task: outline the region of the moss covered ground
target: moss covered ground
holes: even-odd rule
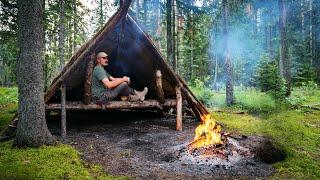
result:
[[[39,148],[24,148],[20,149],[12,146],[12,141],[0,142],[0,179],[123,179],[126,177],[116,177],[108,175],[100,166],[86,163],[81,158],[81,154],[71,146],[69,145],[60,144],[56,146],[43,146]],[[17,88],[0,88],[0,131],[7,126],[17,110],[18,95]]]

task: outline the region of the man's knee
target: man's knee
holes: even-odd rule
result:
[[[119,85],[128,85],[128,83],[127,82],[123,82]]]
[[[117,86],[125,87],[129,85],[128,84],[127,82],[122,82],[122,83]]]

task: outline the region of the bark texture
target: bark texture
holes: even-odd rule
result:
[[[289,96],[291,91],[290,89],[291,85],[290,63],[288,52],[288,39],[286,23],[287,19],[287,8],[285,3],[284,0],[279,0],[280,16],[279,24],[280,34],[280,57],[279,66],[280,76],[285,79],[286,85],[286,96]]]
[[[43,87],[43,73],[41,60],[43,53],[43,31],[42,27],[43,13],[42,0],[27,1],[19,0],[17,1],[18,9],[19,39],[20,53],[18,59],[18,76],[19,98],[18,118],[19,122],[17,128],[17,133],[15,141],[15,144],[20,147],[25,146],[37,147],[46,144],[46,145],[53,144],[54,140],[46,125],[45,116]]]
[[[60,63],[59,70],[60,71],[62,70],[65,64],[65,58],[64,60],[65,50],[65,35],[66,37],[65,30],[65,23],[64,25],[65,19],[65,12],[64,8],[65,4],[64,0],[59,0],[59,17],[60,15],[59,24],[59,30],[58,34],[59,38],[59,59]]]
[[[226,81],[226,103],[228,106],[234,104],[233,85],[233,70],[230,53],[229,51],[229,47],[228,40],[229,42],[228,27],[228,23],[229,9],[228,0],[223,0],[223,27],[224,45],[224,50],[225,48],[224,57],[225,63]]]
[[[167,0],[166,7],[167,12],[166,13],[167,30],[167,61],[170,63],[174,62],[173,61],[173,46],[172,41],[173,43],[172,28],[172,0]]]

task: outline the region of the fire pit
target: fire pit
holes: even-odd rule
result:
[[[201,164],[211,166],[218,166],[223,165],[227,167],[230,167],[244,159],[253,158],[254,158],[254,154],[247,148],[240,145],[239,144],[235,139],[231,138],[227,138],[224,144],[215,145],[211,145],[206,147],[200,148],[190,149],[189,145],[182,145],[181,149],[179,149],[179,160],[184,163],[187,164]]]
[[[174,127],[175,119],[159,118],[151,114],[145,113],[141,116],[134,114],[122,113],[119,117],[119,112],[114,116],[110,114],[107,122],[102,114],[100,120],[88,121],[84,114],[80,114],[70,117],[68,141],[81,152],[85,161],[102,165],[107,172],[114,175],[124,175],[140,179],[152,178],[155,179],[170,178],[179,179],[198,179],[227,178],[265,178],[271,175],[274,171],[271,165],[264,162],[260,156],[265,156],[263,150],[275,149],[269,146],[273,144],[265,137],[257,136],[244,137],[240,136],[222,134],[221,139],[223,143],[201,147],[191,147],[194,137],[194,130],[198,123],[191,119],[185,119],[184,126],[184,131],[178,133],[169,127]],[[50,124],[52,131],[54,131],[56,126]],[[57,125],[55,129],[59,129],[59,125]],[[127,117],[132,117],[129,121]],[[264,144],[268,144],[268,148]]]

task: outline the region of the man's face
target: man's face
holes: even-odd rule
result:
[[[102,56],[104,57],[99,57],[98,59],[98,63],[103,66],[107,66],[108,64],[108,56]]]

